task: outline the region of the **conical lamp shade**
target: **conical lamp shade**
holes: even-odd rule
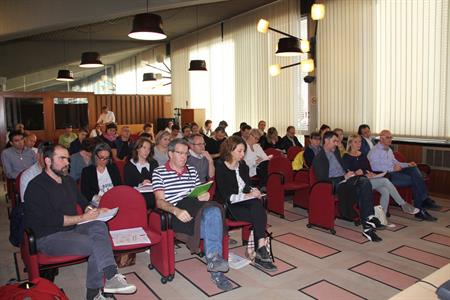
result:
[[[166,38],[168,36],[163,32],[162,25],[162,20],[159,15],[147,13],[139,14],[134,16],[133,22],[133,26],[131,32],[127,35],[131,38],[142,40],[161,40]]]
[[[207,71],[206,64],[205,60],[191,60],[190,62],[190,66],[189,71]]]
[[[296,38],[286,37],[288,38],[280,38],[278,42],[278,50],[276,51],[276,55],[279,56],[297,56],[301,55],[301,51],[299,45],[299,40]]]
[[[79,67],[86,68],[91,68],[102,67],[104,66],[102,62],[100,60],[100,54],[97,52],[84,52],[82,53],[81,62],[79,66]]]
[[[157,79],[154,73],[144,73],[143,76],[143,82],[152,81],[156,81]]]
[[[61,81],[74,81],[74,79],[72,71],[63,69],[62,69],[58,71],[58,74],[56,80]]]

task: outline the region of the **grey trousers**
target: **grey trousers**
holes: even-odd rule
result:
[[[390,195],[394,199],[396,203],[400,205],[404,205],[406,203],[405,202],[399,194],[397,190],[393,184],[386,178],[373,178],[369,180],[372,185],[372,189],[377,191],[381,194],[380,203],[380,204],[386,214],[389,204]]]
[[[89,256],[88,261],[86,284],[87,289],[99,289],[103,287],[104,283],[103,279],[104,275],[104,269],[109,266],[116,265],[112,250],[112,246],[106,224],[100,221],[95,221],[76,226],[74,229],[67,231],[62,231],[37,239],[37,250],[49,256],[57,256],[72,255]]]

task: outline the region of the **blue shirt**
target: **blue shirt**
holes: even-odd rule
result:
[[[380,143],[377,143],[370,151],[367,156],[369,160],[371,167],[374,172],[393,172],[395,164],[399,164],[403,168],[408,167],[408,163],[401,163],[395,159],[392,149],[388,147],[386,147]]]
[[[15,179],[19,173],[28,168],[37,162],[36,153],[32,150],[28,148],[24,148],[24,150],[20,151],[13,147],[11,147],[4,150],[1,155],[1,159],[3,167],[3,171],[8,179]]]
[[[345,172],[341,165],[337,159],[334,152],[329,152],[325,150],[325,153],[328,159],[329,163],[329,177],[331,178],[344,176],[345,174]]]

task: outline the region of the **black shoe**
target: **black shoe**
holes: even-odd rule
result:
[[[416,215],[415,213],[415,218],[426,221],[437,221],[437,218],[434,217],[427,212],[426,209],[421,209]]]
[[[263,261],[257,258],[255,258],[255,266],[263,270],[270,272],[274,272],[278,271],[277,267],[271,262],[273,261]]]
[[[379,219],[375,217],[373,217],[367,221],[366,220],[366,224],[371,226],[372,228],[376,229],[381,230],[385,229],[386,226],[382,224],[381,223]]]
[[[426,198],[422,204],[423,209],[424,208],[433,210],[438,211],[442,209],[442,206],[436,204],[436,202],[430,198]]]
[[[386,213],[386,217],[389,217],[387,218],[391,217],[391,215],[389,211],[387,212]]]
[[[382,240],[376,233],[374,229],[364,229],[364,232],[363,230],[362,235],[368,239],[369,241],[378,242],[382,241]]]
[[[265,246],[261,247],[256,250],[256,255],[255,260],[257,259],[264,262],[268,262],[272,263],[272,259],[270,255],[270,254]]]

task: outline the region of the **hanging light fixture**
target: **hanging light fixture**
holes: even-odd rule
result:
[[[143,82],[154,81],[158,80],[157,79],[155,75],[155,73],[144,73],[143,76]]]
[[[310,52],[310,41],[308,40],[300,40],[300,48],[301,52],[306,53]]]
[[[81,61],[79,67],[84,68],[93,68],[102,67],[104,66],[100,59],[100,54],[97,52],[83,52],[82,54]]]
[[[73,72],[67,69],[60,69],[59,71],[58,69],[58,74],[56,80],[60,81],[69,82],[74,81]]]
[[[73,72],[68,69],[59,69],[58,72],[56,80],[60,81],[69,82],[74,81],[74,79]],[[64,40],[64,47],[63,51],[64,57],[64,61],[66,61],[66,43]]]
[[[313,4],[311,8],[311,18],[314,20],[320,20],[324,18],[325,12],[325,8],[324,4]]]
[[[297,56],[301,55],[300,44],[299,46],[299,41],[297,38],[287,37],[285,38],[280,38],[278,42],[278,48],[276,52],[277,57],[278,56]]]
[[[301,68],[302,72],[308,73],[314,71],[314,60],[312,59],[308,59],[301,62]]]
[[[207,71],[206,65],[206,61],[205,60],[201,60],[197,59],[195,60],[191,60],[190,62],[190,66],[188,70],[189,71]],[[196,27],[197,41],[197,56],[199,52],[198,47],[198,39],[199,41],[198,34],[199,36],[198,29],[198,5],[196,8],[196,17],[197,23]]]
[[[147,8],[146,13],[138,14],[134,16],[132,29],[128,36],[131,38],[141,40],[161,40],[167,38],[167,36],[164,32],[162,28],[162,17],[156,14],[152,14],[148,12],[148,0],[146,0]]]

